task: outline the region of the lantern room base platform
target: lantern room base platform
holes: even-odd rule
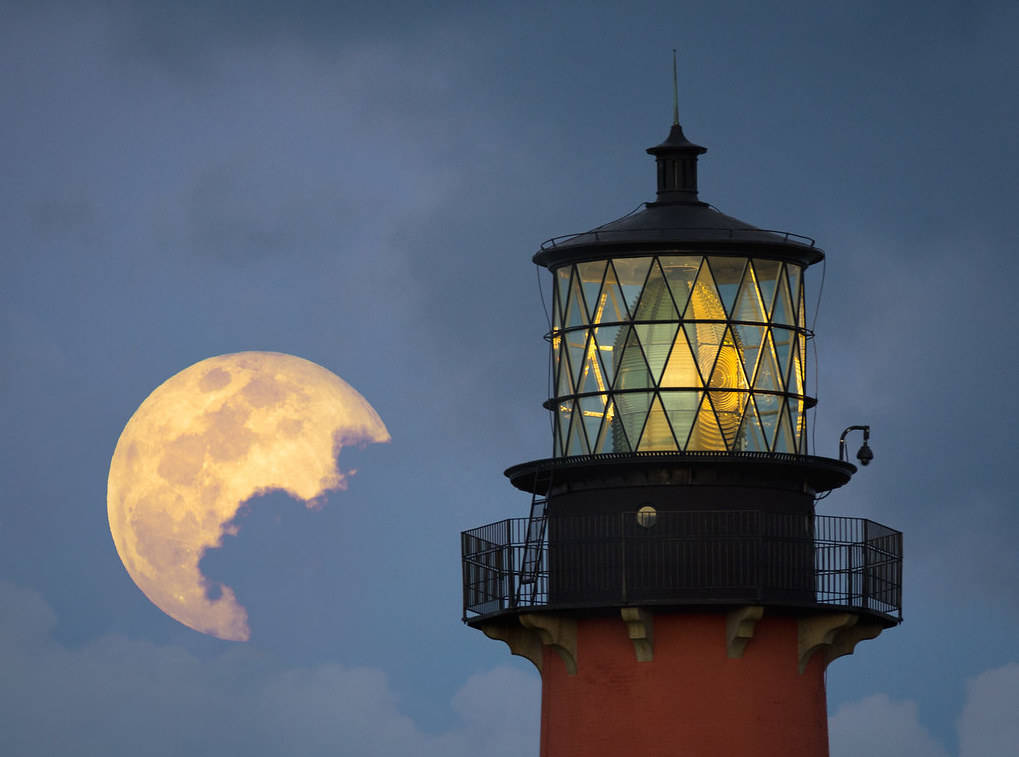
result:
[[[610,615],[576,617],[557,613],[530,613],[478,625],[487,635],[507,642],[512,652],[529,658],[542,674],[541,757],[591,757],[626,754],[695,757],[738,755],[745,757],[828,757],[828,742],[824,671],[829,661],[851,652],[859,640],[876,637],[882,627],[849,612],[806,616],[770,615],[762,607],[746,606],[726,612],[675,612],[654,614],[642,608],[623,608]]]

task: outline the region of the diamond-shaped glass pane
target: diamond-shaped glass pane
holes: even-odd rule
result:
[[[593,323],[602,323],[625,322],[629,317],[623,293],[618,284],[613,266],[609,265],[606,272],[603,286],[596,305],[591,315]]]
[[[649,256],[639,258],[619,258],[613,260],[618,283],[623,292],[629,313],[634,313],[641,292],[644,286],[652,260]]]
[[[758,366],[753,385],[755,389],[777,392],[782,391],[777,360],[770,332],[765,337],[765,341],[759,355]]]
[[[716,286],[725,309],[726,313],[731,313],[733,305],[741,283],[746,262],[746,258],[738,257],[727,257],[713,256],[708,258]]]
[[[568,297],[564,314],[564,319],[566,328],[573,328],[587,323],[587,315],[579,279],[574,277],[570,286],[570,293]]]
[[[577,264],[576,268],[578,278],[580,282],[588,313],[593,313],[598,301],[598,295],[600,291],[607,261],[590,261]]]
[[[561,455],[565,455],[566,445],[572,416],[573,402],[561,402],[557,404],[556,419],[556,443],[557,454]]]
[[[767,322],[763,300],[754,279],[753,268],[748,266],[733,309],[732,316],[733,321],[744,321],[763,324]]]
[[[754,376],[761,347],[766,335],[767,327],[743,325],[737,324],[732,327],[736,343],[742,357],[744,373],[748,381],[752,381]]]
[[[790,397],[786,399],[791,422],[794,440],[794,447],[797,451],[802,449],[802,440],[804,436],[806,415],[803,401],[797,398]]]
[[[575,331],[567,332],[564,337],[569,357],[569,361],[571,372],[571,379],[573,386],[577,386],[583,368],[588,332],[585,328]]]
[[[664,274],[668,282],[677,310],[681,313],[686,309],[690,294],[702,261],[701,256],[662,256],[660,260]]]
[[[554,332],[560,330],[562,325],[560,298],[558,285],[553,286],[552,321],[552,328]]]
[[[768,447],[753,400],[749,400],[745,409],[742,423],[739,431],[737,444],[739,450],[764,452],[768,451]]]
[[[605,373],[606,381],[610,386],[614,381],[618,366],[618,360],[626,343],[623,334],[630,328],[626,326],[599,326],[593,330],[597,348]]]
[[[687,445],[687,450],[699,451],[726,451],[725,442],[707,393],[704,393]]]
[[[765,311],[770,314],[778,279],[781,273],[781,263],[777,261],[760,259],[753,259],[753,265],[756,281],[760,290]]]
[[[724,323],[696,323],[686,322],[683,327],[705,384],[710,377],[721,345],[725,335],[726,327]]]
[[[687,339],[685,330],[679,330],[676,334],[673,345],[664,370],[660,377],[659,385],[663,387],[689,387],[698,388],[704,385]],[[687,327],[695,332],[696,328],[692,323]],[[666,399],[667,409],[669,403]]]
[[[640,321],[677,321],[679,317],[661,268],[657,260],[652,265],[649,271],[647,280],[636,309],[635,320]]]
[[[677,451],[678,449],[671,427],[660,399],[656,395],[652,402],[638,447],[638,451]]]
[[[629,440],[639,440],[650,407],[653,394],[649,392],[628,392],[614,395],[617,417],[621,423]]]
[[[612,451],[619,452],[628,452],[632,451],[632,446],[627,438],[623,422],[621,418],[619,406],[615,402],[613,398],[612,405],[614,414],[612,418],[611,425],[609,432],[611,437]]]
[[[783,405],[776,435],[773,452],[791,454],[795,452],[796,448],[788,413]]]
[[[681,449],[687,449],[691,429],[697,414],[697,410],[702,397],[702,392],[692,391],[667,391],[660,391],[661,400],[669,419],[678,444]]]
[[[590,442],[597,440],[605,409],[606,395],[596,395],[578,399],[578,406],[585,428],[587,438]]]
[[[770,450],[774,437],[779,418],[779,413],[781,405],[781,397],[771,394],[761,394],[759,393],[754,395],[761,426],[765,439],[767,445]]]
[[[653,380],[657,383],[662,374],[663,368],[672,348],[678,328],[678,323],[664,323],[638,324],[635,328],[650,368]]]
[[[708,385],[713,388],[727,388],[750,389],[745,378],[741,359],[732,330],[727,328],[724,335]]]
[[[572,371],[569,362],[568,352],[565,339],[562,338],[556,362],[557,377],[556,384],[556,396],[560,397],[574,393],[574,387],[572,381]]]
[[[797,394],[804,394],[804,377],[803,364],[800,356],[798,344],[794,343],[786,385],[787,391]]]
[[[566,448],[566,453],[568,456],[588,454],[588,448],[583,423],[580,414],[575,411],[572,418]]]
[[[599,360],[597,348],[592,336],[585,350],[585,356],[578,385],[578,393],[603,392],[608,390],[601,364]]]
[[[774,305],[771,314],[771,323],[780,324],[793,326],[795,323],[790,296],[788,291],[788,287],[783,279],[779,279]]]
[[[726,314],[718,295],[710,269],[705,260],[702,264],[690,296],[683,318],[688,321],[705,319],[716,320],[725,320]]]
[[[592,448],[593,453],[598,454],[609,453],[615,451],[625,451],[615,449],[612,428],[615,417],[615,408],[613,400],[609,399],[606,405],[599,431],[596,437],[589,437],[597,439]]]
[[[631,328],[626,337],[625,343],[618,359],[618,368],[614,386],[617,389],[645,389],[650,388],[654,385],[635,331]],[[621,408],[621,400],[617,400],[617,405]]]
[[[721,429],[727,448],[732,449],[734,445],[737,433],[742,417],[743,409],[749,394],[742,392],[709,391],[709,396]]]
[[[795,313],[798,315],[801,309],[802,297],[801,283],[802,277],[802,268],[792,263],[786,263],[785,268]]]
[[[783,387],[788,385],[784,380],[788,373],[790,365],[790,359],[796,334],[792,330],[774,327],[771,332],[777,356],[779,374],[783,381]]]

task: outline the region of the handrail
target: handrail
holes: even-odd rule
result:
[[[548,518],[536,567],[532,561],[526,583],[522,582],[528,518],[506,519],[461,533],[464,588],[464,621],[525,609],[600,607],[630,604],[687,605],[755,603],[764,605],[847,609],[872,614],[890,625],[901,621],[902,533],[865,518],[748,511],[661,511],[652,519],[638,513],[597,514]]]
[[[805,244],[812,248],[816,246],[816,241],[811,237],[780,230],[750,228],[746,229],[722,227],[651,227],[635,229],[594,229],[587,231],[556,236],[542,242],[540,249],[545,250],[555,249],[567,242],[581,237],[592,236],[594,242],[611,242],[613,234],[618,239],[627,235],[631,237],[648,236],[654,239],[669,239],[671,232],[721,232],[728,239],[738,239],[740,235],[747,237],[761,233],[778,235],[786,242],[792,241],[799,244]]]

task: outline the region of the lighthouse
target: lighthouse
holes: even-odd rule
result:
[[[533,663],[541,675],[541,757],[594,757],[625,754],[696,757],[823,757],[828,755],[825,679],[828,664],[901,621],[902,533],[867,519],[817,514],[817,499],[849,483],[858,468],[844,458],[846,434],[863,431],[859,462],[870,463],[869,427],[852,425],[840,439],[838,460],[813,454],[808,435],[810,331],[806,314],[805,269],[822,261],[825,253],[807,236],[758,228],[724,214],[698,197],[698,161],[707,148],[689,141],[676,117],[664,142],[646,150],[656,162],[657,197],[626,216],[585,232],[547,240],[532,258],[551,272],[550,371],[551,456],[508,468],[510,483],[531,496],[530,513],[462,532],[463,620]]]

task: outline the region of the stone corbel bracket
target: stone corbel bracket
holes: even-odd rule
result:
[[[634,646],[637,662],[649,662],[653,660],[654,642],[653,614],[644,608],[626,607],[621,609],[621,617],[627,627],[628,635]]]
[[[726,647],[728,657],[732,659],[742,658],[749,640],[753,637],[756,625],[763,615],[765,609],[761,606],[745,606],[731,611],[727,614],[726,623]]]
[[[542,643],[539,635],[534,631],[520,625],[515,618],[509,621],[495,622],[489,622],[479,626],[483,633],[490,638],[505,642],[509,647],[511,654],[523,657],[533,663],[540,675],[542,671]]]
[[[564,663],[569,675],[575,675],[577,670],[577,624],[575,619],[551,614],[528,613],[518,616],[521,624],[524,628],[536,633],[542,645],[549,646],[556,651]]]
[[[876,638],[884,628],[876,623],[859,622],[861,616],[851,613],[837,613],[835,614],[814,616],[800,619],[798,637],[799,673],[803,673],[812,655],[819,650],[824,650],[826,666],[835,659],[853,653],[856,646],[862,640]]]

